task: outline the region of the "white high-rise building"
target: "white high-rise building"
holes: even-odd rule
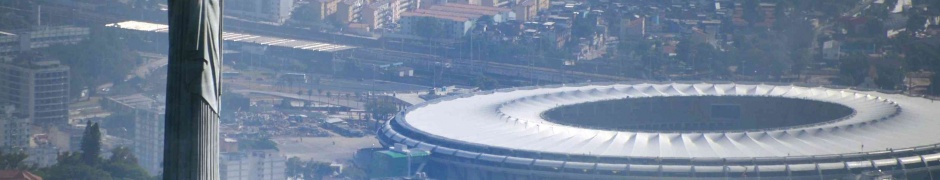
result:
[[[0,60],[0,104],[12,105],[21,113],[31,120],[31,124],[44,126],[51,125],[67,125],[69,117],[68,111],[69,93],[69,67],[60,63],[60,61],[52,59],[47,56],[36,53],[21,53],[16,58]]]
[[[284,23],[290,16],[294,6],[294,0],[231,0],[226,2],[226,13],[235,16],[233,17],[248,19],[259,20],[278,23]]]
[[[286,179],[286,162],[287,158],[275,150],[246,150],[239,152],[232,152],[222,153],[220,157],[220,174],[221,180],[282,180]]]
[[[164,141],[164,131],[165,127],[164,112],[165,107],[163,103],[152,98],[139,94],[125,96],[109,97],[106,102],[105,106],[117,112],[129,112],[133,113],[135,127],[134,142],[133,150],[138,159],[138,164],[152,175],[162,174],[162,168]]]
[[[15,107],[8,105],[0,107],[0,148],[6,149],[7,148],[19,149],[21,148],[26,149],[29,145],[29,139],[30,135],[29,130],[29,119],[15,116]]]

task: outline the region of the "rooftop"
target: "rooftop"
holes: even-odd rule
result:
[[[357,48],[352,46],[334,44],[319,42],[305,40],[291,39],[283,38],[240,33],[224,32],[222,35],[223,40],[234,42],[240,42],[254,44],[287,48],[300,49],[314,51],[335,52]],[[131,30],[164,33],[168,33],[168,25],[163,24],[135,21],[126,21],[122,22],[107,24],[106,27],[112,27]]]
[[[162,110],[164,107],[161,102],[150,97],[145,96],[142,94],[131,94],[133,95],[114,96],[106,98],[122,105],[129,107],[143,109],[156,109],[162,112]]]

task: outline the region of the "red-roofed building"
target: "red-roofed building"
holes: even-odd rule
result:
[[[436,21],[444,31],[441,38],[459,38],[464,36],[475,25],[477,20],[484,16],[488,16],[492,17],[493,22],[498,23],[507,21],[511,17],[516,15],[509,9],[504,8],[488,7],[473,5],[448,3],[446,4],[428,7],[424,9],[418,9],[414,11],[402,12],[400,22],[402,29],[402,33],[414,35],[419,35],[415,26],[420,22],[427,20]]]
[[[24,170],[0,170],[0,180],[41,180],[44,179],[28,171]]]

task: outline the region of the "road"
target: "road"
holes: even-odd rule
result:
[[[153,70],[160,68],[167,65],[168,61],[167,56],[163,54],[145,53],[140,53],[141,56],[148,60],[144,65],[138,66],[134,71],[133,69],[132,74],[128,75],[127,79],[131,79],[135,76],[142,78],[146,78]]]
[[[258,94],[274,96],[285,98],[302,100],[334,105],[352,108],[355,109],[364,109],[364,103],[352,100],[350,100],[334,97],[330,98],[323,96],[317,96],[299,95],[292,93],[288,93],[273,91],[252,90],[246,89],[237,89],[232,92],[243,94]]]
[[[311,160],[329,162],[343,162],[352,159],[354,154],[357,150],[362,148],[377,147],[381,146],[374,136],[369,136],[354,138],[335,136],[333,137],[278,137],[271,139],[276,142],[278,148],[285,156],[292,157],[296,156],[303,160]]]
[[[597,82],[606,81],[627,81],[635,79],[608,75],[589,73],[567,70],[561,70],[548,68],[528,66],[480,60],[471,60],[465,59],[453,60],[438,56],[389,50],[377,49],[368,48],[370,49],[360,49],[355,53],[350,53],[353,58],[380,63],[389,64],[399,62],[409,64],[417,68],[431,68],[443,66],[450,66],[446,69],[449,73],[474,74],[484,73],[493,74],[504,76],[538,80],[550,82],[578,82],[593,81]]]
[[[397,51],[391,51],[380,49],[383,44],[380,40],[373,39],[342,36],[305,29],[292,27],[276,26],[233,20],[225,24],[226,28],[236,32],[249,32],[274,38],[282,39],[286,41],[333,42],[340,45],[355,46],[362,46],[363,52],[377,52],[382,51],[387,57],[379,59],[388,62],[401,61],[396,59],[410,58],[416,55],[422,55],[411,51],[424,48],[408,44],[402,44],[402,49],[409,52]],[[455,60],[454,69],[458,72],[476,73],[483,72],[506,76],[554,82],[612,81],[624,81],[630,79],[621,77],[583,72],[535,67],[477,60],[469,60],[461,59]],[[102,12],[86,11],[81,11],[58,6],[51,6],[47,9],[63,14],[68,14],[78,20],[101,24],[123,22],[134,18],[126,18]],[[427,56],[428,58],[413,59],[413,64],[420,64],[429,65],[451,61],[449,58],[434,56]],[[285,41],[274,41],[280,43]],[[44,10],[48,8],[44,6]]]

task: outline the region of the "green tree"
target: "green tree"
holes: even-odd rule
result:
[[[358,168],[354,166],[349,166],[351,167],[345,167],[340,175],[347,178],[352,179],[368,179],[368,176],[366,172],[362,169]]]
[[[124,34],[116,29],[104,27],[96,27],[91,28],[89,38],[76,44],[51,46],[42,51],[59,60],[64,64],[70,66],[70,94],[74,97],[80,95],[81,90],[86,87],[93,88],[106,83],[115,83],[122,82],[132,70],[141,60],[138,54],[129,48],[132,45],[127,43],[128,40],[135,37]]]
[[[866,55],[862,54],[853,54],[841,59],[839,67],[840,73],[836,83],[847,86],[853,86],[858,85],[864,82],[865,78],[868,74],[870,68],[870,64]]]
[[[327,162],[308,161],[304,167],[303,175],[305,178],[308,177],[312,177],[312,179],[320,179],[324,176],[332,175],[333,171],[329,166],[331,164]]]
[[[940,96],[940,83],[933,83],[936,82],[940,82],[940,73],[935,72],[931,78],[931,82],[932,82],[928,88],[926,93],[930,95],[936,96]]]
[[[113,179],[129,179],[140,180],[149,179],[150,177],[146,171],[139,166],[137,158],[133,154],[133,153],[129,148],[123,147],[117,147],[112,150],[112,155],[107,162],[102,165],[101,169],[109,173]]]
[[[286,163],[286,169],[288,177],[302,177],[305,179],[321,179],[325,176],[332,175],[333,171],[330,167],[330,163],[326,162],[312,161],[313,160],[304,161],[299,158],[295,156],[288,159]],[[355,179],[365,179],[363,178],[352,178]]]
[[[760,8],[759,10],[759,4],[762,2],[759,0],[746,0],[743,4],[743,15],[745,20],[751,25],[765,21],[764,20],[764,12],[762,12]]]
[[[26,168],[25,164],[21,162],[26,159],[28,155],[22,152],[14,152],[8,153],[1,151],[0,152],[0,169],[21,169]]]
[[[107,172],[97,168],[83,164],[63,164],[61,163],[54,165],[41,173],[39,173],[44,179],[57,180],[63,180],[67,179],[72,180],[108,180],[112,179],[110,174]]]
[[[916,33],[921,31],[925,28],[925,24],[927,19],[922,15],[916,12],[914,12],[910,14],[906,23],[906,32],[908,32],[912,37],[917,34]]]
[[[443,25],[440,21],[428,18],[420,18],[417,22],[413,24],[412,28],[417,35],[426,39],[427,40],[428,52],[430,54],[434,54],[433,51],[434,45],[432,40],[439,38],[447,38],[446,30],[444,29]]]
[[[80,147],[81,151],[82,151],[81,156],[82,161],[87,165],[91,166],[95,166],[100,160],[101,137],[100,130],[97,123],[91,123],[90,121],[86,123],[86,126]]]
[[[133,137],[135,130],[135,126],[134,122],[135,118],[134,114],[131,112],[122,112],[118,111],[105,118],[103,123],[102,128],[106,129],[110,135],[129,139]]]
[[[494,89],[498,87],[499,87],[499,81],[493,78],[488,77],[483,75],[480,75],[473,79],[473,84],[481,89]]]
[[[413,25],[412,29],[414,29],[418,36],[426,38],[429,42],[435,38],[442,38],[445,36],[444,32],[443,25],[440,21],[428,18],[421,18]]]
[[[398,109],[395,104],[391,103],[392,102],[378,101],[374,101],[372,102],[367,103],[365,107],[367,111],[371,113],[373,118],[378,119],[385,120],[391,117],[389,115],[396,113]]]
[[[300,177],[303,171],[303,166],[304,162],[301,161],[299,157],[294,156],[294,157],[289,158],[286,163],[286,172],[288,177],[292,177],[297,178],[295,177]]]

